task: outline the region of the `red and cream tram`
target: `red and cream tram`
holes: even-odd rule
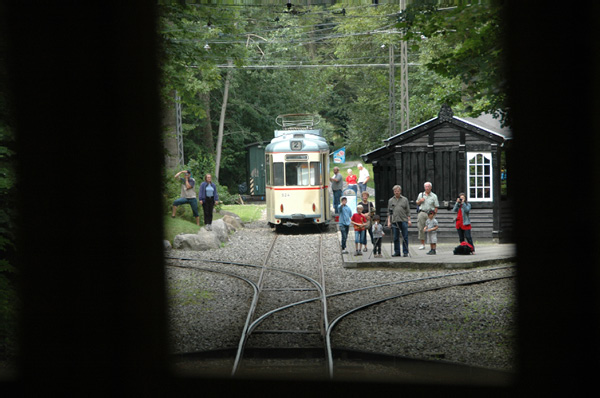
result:
[[[318,117],[305,114],[279,115],[275,121],[283,128],[275,131],[275,137],[265,149],[267,222],[272,226],[284,225],[319,224],[328,223],[331,219],[330,201],[328,189],[329,181],[329,146],[322,134],[322,130],[314,128],[319,121]]]

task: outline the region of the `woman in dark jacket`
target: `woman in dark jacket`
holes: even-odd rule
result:
[[[467,202],[466,193],[460,193],[458,198],[454,206],[453,211],[457,213],[456,224],[456,228],[459,236],[459,240],[462,244],[465,240],[472,246],[474,252],[474,247],[472,238],[471,233],[471,225],[470,216],[471,204]]]
[[[199,203],[203,206],[204,220],[204,224],[210,231],[212,222],[214,205],[218,204],[219,199],[216,185],[212,181],[212,176],[206,173],[205,180],[201,185],[199,191]]]

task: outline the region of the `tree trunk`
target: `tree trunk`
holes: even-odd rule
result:
[[[231,69],[232,62],[230,59],[228,62],[229,67],[226,77],[223,99],[219,124],[218,136],[216,150],[215,173],[215,178],[217,182],[219,179],[219,175],[221,156],[222,145],[224,128],[225,116],[227,104],[230,81],[232,68]]]
[[[164,110],[162,123],[163,125],[163,135],[165,151],[165,166],[167,170],[173,170],[179,167],[178,162],[178,147],[176,135],[176,121],[175,98],[175,93],[173,90],[171,97],[174,100],[164,104]]]
[[[202,135],[202,141],[207,149],[207,152],[214,156],[215,150],[213,137],[212,122],[211,118],[210,97],[210,92],[205,93],[201,93],[200,96],[201,101],[203,101],[206,112],[206,117]]]

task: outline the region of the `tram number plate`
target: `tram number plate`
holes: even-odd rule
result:
[[[283,192],[282,194],[281,192],[281,197],[283,198],[292,196],[289,194],[291,193],[287,193]]]

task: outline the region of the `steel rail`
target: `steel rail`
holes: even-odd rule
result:
[[[250,332],[251,321],[254,315],[257,306],[261,288],[264,281],[264,275],[267,263],[272,253],[276,240],[277,242],[278,235],[275,236],[266,255],[262,265],[258,283],[258,293],[254,296],[247,315],[246,320],[240,339],[236,356],[232,370],[231,376],[235,376],[239,368],[243,356],[243,352]]]
[[[391,282],[387,282],[382,284],[374,285],[358,288],[327,294],[326,297],[329,298],[361,291],[366,290],[395,285],[423,281],[427,280],[447,278],[455,276],[465,275],[478,272],[487,271],[493,271],[505,269],[514,268],[514,265],[509,265],[491,268],[478,269],[446,274],[425,277]],[[167,259],[174,259],[186,261],[199,261],[223,264],[253,267],[262,267],[257,265],[245,263],[216,260],[209,260],[189,258],[179,257],[164,257]],[[281,272],[294,274],[298,276],[302,276],[302,274],[298,274],[288,270],[280,269],[275,267],[270,269]],[[297,302],[297,304],[302,304],[321,299],[318,297],[310,299],[304,300]]]
[[[506,276],[489,278],[472,281],[463,282],[447,285],[422,289],[410,292],[407,292],[400,294],[373,301],[351,309],[340,315],[332,321],[328,330],[327,331],[327,338],[329,338],[332,331],[340,320],[351,314],[382,303],[388,301],[412,295],[434,291],[455,287],[484,283],[499,280],[513,278],[514,274],[509,276]],[[330,373],[330,378],[333,378],[333,368]],[[333,356],[331,352],[328,355]]]
[[[261,269],[261,273],[257,285],[258,290],[254,297],[247,316],[246,322],[241,335],[231,376],[236,374],[241,363],[246,342],[257,326],[270,316],[280,311],[291,308],[303,303],[307,303],[321,300],[323,309],[320,328],[322,337],[325,337],[328,328],[327,301],[327,297],[324,287],[325,276],[322,258],[322,235],[319,235],[318,258],[319,256],[319,274],[322,281],[321,283],[309,276],[292,271],[282,269],[275,267],[268,267],[269,270],[285,273],[302,278],[309,282],[315,286],[319,294],[318,296],[279,307],[267,312],[251,322],[250,321],[254,315],[264,280],[264,273],[267,268],[266,264],[272,252],[277,236],[273,241],[262,265],[258,265],[235,262],[186,258],[182,257],[165,257],[168,259],[175,259],[185,261],[201,261],[242,266],[247,266]],[[332,350],[327,346],[328,342],[325,342],[325,357]],[[332,358],[329,357],[328,369],[332,369]]]
[[[327,364],[327,371],[331,378],[333,370],[333,357],[330,353],[332,352],[331,341],[328,337],[327,331],[329,327],[327,297],[325,289],[325,274],[323,260],[322,256],[323,252],[322,250],[323,242],[322,235],[318,235],[320,236],[319,255],[319,268],[321,275],[322,292],[321,300],[323,308],[323,313],[322,325],[324,329],[322,330],[322,334],[324,338],[324,345],[325,353]]]
[[[252,281],[242,276],[231,273],[224,271],[215,270],[207,268],[199,267],[190,267],[179,265],[169,265],[167,266],[178,268],[198,270],[203,271],[222,274],[225,275],[239,279],[249,284],[253,289],[255,294],[259,293],[258,292],[258,286]]]
[[[384,298],[356,307],[337,317],[333,322],[329,323],[327,316],[327,299],[333,297],[389,286],[435,279],[447,278],[469,274],[484,271],[495,271],[504,269],[515,268],[513,265],[490,268],[464,271],[452,273],[385,283],[328,294],[325,294],[324,283],[324,269],[321,267],[323,282],[323,286],[319,286],[318,282],[308,276],[291,271],[282,269],[275,267],[269,267],[270,270],[282,272],[301,277],[314,284],[320,292],[319,296],[288,304],[274,309],[262,315],[253,322],[248,325],[248,318],[245,328],[245,341],[240,340],[240,347],[244,347],[248,337],[260,323],[270,316],[280,311],[304,304],[322,300],[323,304],[323,315],[324,313],[323,325],[325,329],[324,340],[326,353],[328,376],[333,379],[333,351],[331,345],[331,333],[336,324],[344,317],[358,311],[383,302],[414,294],[454,287],[480,283],[496,280],[515,277],[513,275],[500,277],[488,278],[480,280],[461,282],[448,285],[434,287],[405,293]],[[236,262],[215,260],[209,260],[179,257],[165,257],[168,259],[174,259],[186,261],[200,261],[240,266],[245,266],[257,268],[261,268],[261,274],[266,266]],[[236,361],[235,371],[239,365],[239,361]],[[241,352],[238,347],[238,352],[241,360]],[[274,241],[268,254],[272,251]],[[322,264],[321,254],[319,258]],[[258,300],[258,294],[256,294],[256,300]]]
[[[249,325],[248,332],[245,336],[246,341],[257,326],[270,316],[280,311],[297,306],[301,303],[307,303],[321,300],[323,308],[321,336],[325,336],[328,328],[328,323],[326,297],[324,286],[324,275],[322,258],[321,254],[322,240],[322,234],[319,237],[319,262],[320,274],[323,281],[323,285],[309,276],[295,272],[276,268],[270,268],[268,269],[290,274],[303,278],[314,285],[319,292],[319,296],[297,302],[288,304],[274,309],[263,314]],[[325,345],[325,354],[332,350]],[[332,364],[328,364],[328,368],[332,368]]]

